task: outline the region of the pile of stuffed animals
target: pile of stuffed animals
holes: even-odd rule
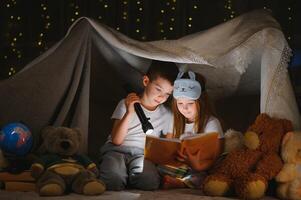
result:
[[[301,187],[300,183],[301,172],[299,164],[301,161],[301,133],[296,132],[292,132],[292,125],[290,121],[283,119],[272,118],[265,114],[259,114],[252,125],[248,129],[244,135],[244,147],[233,150],[220,162],[219,161],[210,174],[205,180],[203,186],[203,190],[206,195],[213,196],[230,196],[235,195],[242,199],[259,199],[264,196],[271,181],[275,179],[278,183],[277,194],[280,199],[301,199]],[[281,154],[279,153],[281,149]]]
[[[203,184],[202,188],[204,193],[209,196],[236,196],[243,199],[259,199],[266,195],[267,190],[272,180],[276,180],[277,184],[276,192],[278,197],[282,199],[301,200],[301,132],[293,131],[291,122],[285,119],[272,118],[266,114],[260,114],[244,134],[232,130],[228,130],[225,135],[224,150],[224,154],[213,167]],[[41,134],[43,141],[41,147],[42,153],[32,165],[31,169],[33,177],[37,179],[37,190],[40,195],[45,196],[53,196],[62,195],[68,192],[75,192],[79,194],[90,195],[102,194],[105,190],[105,184],[97,178],[98,172],[96,165],[87,157],[79,153],[79,147],[81,139],[81,132],[77,129],[73,129],[65,127],[45,127]]]

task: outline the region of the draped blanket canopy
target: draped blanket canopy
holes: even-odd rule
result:
[[[79,18],[69,29],[65,37],[50,49],[27,65],[18,73],[12,77],[0,82],[0,93],[2,97],[0,104],[0,123],[4,124],[13,121],[23,121],[30,127],[37,139],[40,129],[47,125],[78,127],[84,132],[82,151],[96,152],[109,133],[111,126],[110,116],[116,104],[126,94],[123,88],[123,84],[129,84],[136,89],[140,88],[141,74],[146,72],[152,60],[158,60],[176,62],[179,67],[193,70],[204,75],[207,80],[206,89],[218,108],[223,106],[229,110],[230,115],[220,115],[226,118],[239,113],[236,124],[243,124],[241,120],[250,119],[249,112],[243,112],[236,102],[246,101],[245,107],[267,113],[272,116],[290,119],[296,129],[300,129],[300,119],[295,98],[287,71],[287,65],[290,55],[290,49],[278,23],[267,11],[257,10],[242,15],[210,29],[174,40],[168,40],[145,42],[136,41],[100,23],[88,18]],[[234,97],[229,104],[224,104],[227,97]],[[249,103],[253,103],[258,99],[258,105],[251,107]]]

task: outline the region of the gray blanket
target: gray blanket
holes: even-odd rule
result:
[[[145,72],[153,59],[176,62],[180,67],[194,70],[205,75],[207,79],[207,90],[228,128],[235,128],[244,129],[248,124],[259,112],[265,112],[276,117],[284,117],[292,120],[295,128],[300,128],[300,119],[295,98],[286,68],[290,54],[290,50],[277,22],[267,11],[257,10],[243,15],[205,31],[186,36],[177,40],[169,40],[146,42],[142,42],[131,39],[100,23],[88,18],[80,18],[71,26],[65,37],[50,49],[27,65],[24,69],[12,77],[0,82],[0,123],[4,124],[13,121],[23,121],[31,128],[37,143],[40,129],[47,125],[78,127],[83,131],[82,152],[89,150],[90,154],[94,154],[110,132],[111,124],[110,116],[117,102],[126,95],[123,86],[129,84],[136,89],[140,88],[141,74]]]

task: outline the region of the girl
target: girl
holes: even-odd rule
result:
[[[172,108],[174,115],[173,127],[169,130],[173,133],[169,133],[165,136],[168,138],[177,138],[182,139],[185,137],[192,136],[201,133],[218,132],[220,138],[224,135],[219,120],[214,116],[210,107],[207,94],[205,90],[205,79],[198,75],[196,81],[196,74],[189,70],[188,75],[183,72],[179,72],[177,79],[174,83],[174,87],[172,104]],[[187,150],[183,153],[178,153],[179,160],[183,160],[193,170],[188,175],[180,179],[167,175],[163,176],[163,188],[177,188],[186,187],[199,188],[206,174],[205,170],[212,166],[219,154],[219,144],[215,150],[216,152],[216,158],[208,160],[200,160],[200,155],[205,152],[198,151],[196,154],[192,154]]]

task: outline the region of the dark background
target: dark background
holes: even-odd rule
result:
[[[245,12],[258,8],[271,9],[274,15],[281,25],[290,45],[294,49],[301,49],[301,32],[300,28],[301,20],[301,1],[295,0],[0,0],[0,42],[1,46],[0,53],[0,79],[7,78],[15,73],[36,57],[42,53],[63,37],[73,21],[80,17],[85,16],[93,18],[135,39],[147,41],[165,39],[175,39],[185,35],[207,29],[213,26],[228,20]]]
[[[10,77],[21,69],[28,63],[41,54],[61,39],[63,38],[71,24],[78,18],[84,16],[90,17],[99,21],[123,33],[132,38],[143,41],[159,40],[164,39],[175,39],[185,35],[204,30],[233,18],[243,13],[256,9],[270,9],[280,24],[294,54],[294,61],[289,70],[299,104],[301,104],[301,30],[301,1],[295,0],[0,0],[0,79],[4,79]]]

